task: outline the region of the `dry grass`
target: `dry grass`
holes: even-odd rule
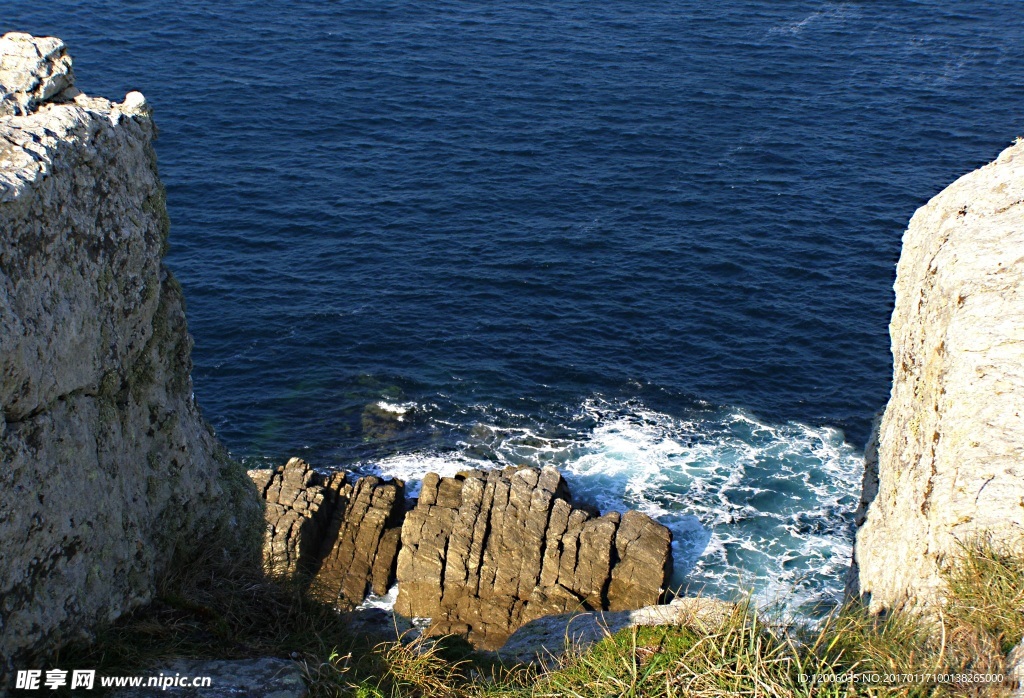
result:
[[[54,661],[63,668],[98,668],[101,674],[129,674],[164,660],[183,657],[194,658],[227,659],[273,656],[293,658],[316,666],[339,652],[370,656],[372,647],[350,633],[343,617],[308,594],[303,580],[272,578],[251,562],[239,562],[211,553],[176,562],[159,583],[154,602],[98,632],[96,642],[87,646],[80,645],[64,648]]]
[[[605,698],[612,696],[652,698],[750,696],[769,698],[788,697],[1002,695],[996,686],[956,686],[929,683],[893,685],[812,682],[812,675],[975,672],[999,673],[1005,670],[1004,653],[1024,635],[1024,557],[982,542],[965,546],[963,557],[949,574],[949,601],[937,626],[905,613],[874,617],[858,606],[848,606],[812,628],[764,620],[749,604],[741,604],[721,628],[709,633],[678,626],[626,629],[587,649],[572,651],[546,667],[505,667],[475,653],[461,639],[421,639],[378,644],[352,635],[343,619],[328,606],[313,600],[302,582],[269,578],[252,566],[207,559],[176,566],[162,583],[156,603],[105,630],[93,648],[76,648],[59,665],[101,668],[107,673],[133,673],[155,661],[174,657],[235,658],[262,656],[293,657],[301,663],[313,697],[413,698]]]
[[[416,645],[391,644],[374,650],[384,658],[384,673],[370,695],[381,697],[420,696],[535,698],[606,698],[610,696],[650,698],[751,696],[777,698],[868,696],[913,698],[935,696],[1006,696],[1007,687],[992,683],[878,682],[843,683],[812,681],[813,675],[1004,674],[1006,652],[1024,636],[1024,557],[981,541],[965,546],[962,558],[948,575],[949,599],[939,623],[905,612],[873,617],[860,605],[850,605],[811,628],[781,623],[765,623],[753,607],[741,604],[723,627],[709,634],[682,627],[632,628],[614,634],[591,648],[568,653],[552,665],[516,674],[491,671],[487,681],[473,676],[471,662],[451,662]]]
[[[989,538],[982,538],[963,545],[963,552],[947,575],[950,602],[945,613],[947,620],[958,629],[969,628],[979,636],[979,641],[997,646],[1000,654],[1005,654],[1024,638],[1024,554],[1005,545],[996,544]]]

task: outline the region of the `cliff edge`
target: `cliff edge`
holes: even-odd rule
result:
[[[14,33],[0,37],[0,464],[0,654],[7,670],[23,655],[53,647],[151,599],[156,578],[185,544],[229,539],[243,529],[237,519],[260,515],[256,492],[243,471],[229,460],[192,399],[190,349],[180,288],[162,262],[170,226],[152,144],[156,131],[144,96],[134,91],[120,104],[83,95],[75,87],[71,60],[61,40]],[[227,531],[228,538],[210,539],[216,531]]]
[[[892,393],[877,433],[877,492],[875,496],[871,457],[865,479],[866,517],[856,537],[853,589],[868,598],[873,611],[905,606],[925,608],[943,600],[942,573],[960,553],[961,545],[983,535],[1014,546],[1024,541],[1024,233],[1024,143],[1017,142],[989,164],[960,178],[915,213],[905,234],[897,272],[895,307],[890,326],[894,367]]]

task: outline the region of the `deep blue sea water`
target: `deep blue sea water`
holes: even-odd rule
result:
[[[223,0],[219,2],[4,0],[0,29],[62,36],[70,47],[83,90],[117,99],[137,88],[153,103],[161,135],[157,146],[173,224],[170,264],[185,288],[195,346],[195,395],[233,454],[257,466],[300,455],[321,467],[347,466],[410,477],[488,463],[555,463],[564,470],[576,493],[605,507],[641,507],[671,526],[676,534],[676,582],[722,594],[750,585],[763,597],[795,591],[799,603],[835,599],[849,555],[851,515],[859,491],[860,453],[872,415],[887,400],[890,374],[887,328],[901,234],[913,210],[955,178],[987,161],[1024,130],[1024,7],[1018,2],[760,0],[500,3]]]

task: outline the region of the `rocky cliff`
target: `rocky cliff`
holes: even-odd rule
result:
[[[916,212],[903,239],[903,248],[897,271],[895,308],[890,327],[894,368],[892,393],[877,433],[877,472],[872,472],[872,457],[865,480],[866,517],[856,537],[854,589],[869,597],[873,611],[900,606],[926,607],[943,598],[941,574],[966,542],[983,535],[1016,544],[1024,540],[1024,236],[1024,142],[1004,150],[994,162],[959,179]]]
[[[145,98],[131,92],[121,104],[86,96],[75,89],[71,61],[60,40],[8,33],[0,41],[0,468],[0,653],[8,668],[25,653],[49,647],[149,600],[156,579],[184,543],[213,542],[212,532],[238,530],[237,518],[260,514],[252,483],[226,457],[192,399],[190,348],[180,288],[162,262],[170,228],[152,145],[156,132]]]

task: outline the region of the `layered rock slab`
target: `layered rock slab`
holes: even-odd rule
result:
[[[320,568],[314,580],[315,591],[322,598],[342,610],[350,610],[362,602],[369,591],[383,596],[394,581],[403,513],[405,508],[404,484],[396,479],[386,482],[374,476],[364,476],[348,488],[345,499],[336,508],[322,547],[322,558]]]
[[[657,603],[662,594],[670,571],[671,532],[639,512],[599,516],[593,511],[571,505],[567,484],[553,467],[464,472],[452,479],[429,473],[424,479],[417,505],[405,515],[397,571],[399,593],[395,608],[400,615],[431,618],[430,634],[465,634],[474,645],[486,649],[498,649],[517,627],[542,616],[580,610],[633,609]]]
[[[243,471],[229,460],[200,413],[192,395],[190,348],[180,287],[162,263],[170,227],[152,144],[156,131],[144,98],[135,92],[121,104],[77,93],[68,54],[60,40],[10,33],[0,39],[0,312],[0,655],[8,669],[28,653],[45,651],[151,599],[157,578],[175,555],[202,546],[220,545],[259,518],[258,499]]]
[[[1024,142],[1004,150],[994,162],[960,178],[915,213],[905,234],[895,287],[896,299],[890,327],[894,363],[892,392],[877,435],[877,495],[872,471],[865,478],[866,518],[856,537],[855,575],[850,588],[868,597],[874,611],[904,606],[932,608],[943,601],[942,574],[972,539],[983,535],[1010,546],[1024,543],[1024,265]]]
[[[272,470],[251,470],[249,474],[265,501],[266,529],[263,548],[264,566],[274,575],[292,575],[298,572],[311,573],[318,566],[321,547],[338,498],[346,496],[347,490],[343,479],[330,488],[326,479],[301,459],[292,458],[284,465]]]
[[[313,577],[313,590],[318,597],[342,610],[350,610],[363,601],[369,591],[383,595],[393,582],[404,506],[404,484],[398,480],[386,481],[368,475],[349,484],[345,471],[326,475],[317,472],[301,459],[292,458],[284,465],[272,470],[251,470],[249,475],[265,499],[266,530],[263,551],[265,567],[274,574],[289,575],[300,573]]]

